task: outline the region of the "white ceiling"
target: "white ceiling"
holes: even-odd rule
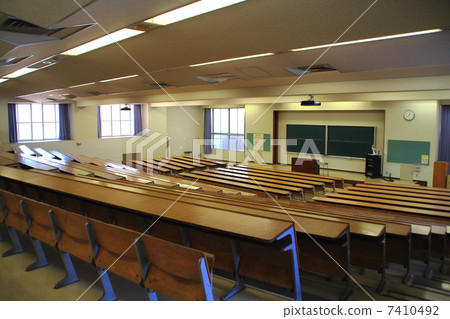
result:
[[[350,26],[355,23],[342,37],[339,42],[438,28],[448,28],[450,24],[450,0],[378,0],[361,18],[360,16],[375,0],[248,0],[239,4],[170,25],[154,29],[136,37],[120,42],[123,49],[115,44],[80,56],[64,59],[52,66],[0,84],[0,98],[7,99],[21,96],[31,100],[42,100],[47,97],[62,99],[62,94],[76,95],[75,101],[92,96],[93,92],[108,94],[147,90],[160,94],[159,90],[150,90],[147,85],[155,81],[173,85],[167,91],[209,89],[213,86],[232,88],[274,85],[284,78],[293,77],[286,69],[317,64],[329,64],[338,70],[320,74],[306,75],[301,79],[302,83],[319,83],[323,81],[359,80],[446,75],[450,74],[450,31],[412,37],[343,46],[332,48],[319,58],[325,49],[290,53],[289,49],[332,43]],[[74,5],[74,0],[0,1],[0,10],[4,17],[9,15],[49,29],[87,26],[70,35],[72,29],[63,29],[64,37],[28,44],[19,45],[28,34],[12,34],[0,29],[0,60],[27,56],[31,57],[11,66],[0,66],[0,75],[4,75],[103,35],[103,27],[108,33],[138,23],[146,19],[193,1],[171,0],[77,0],[85,9]],[[277,53],[271,56],[192,68],[188,65],[211,61],[264,53]],[[134,78],[71,89],[67,87],[132,74],[140,74]],[[222,83],[208,85],[195,76],[215,76],[225,73],[234,78]],[[52,92],[29,96],[24,95],[58,89]]]

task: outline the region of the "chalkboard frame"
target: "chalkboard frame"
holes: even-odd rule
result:
[[[320,155],[353,158],[365,158],[367,154],[372,154],[372,145],[376,145],[376,126],[360,126],[338,125],[303,124],[286,124],[286,139],[297,139],[297,145],[286,145],[287,152],[299,153],[306,138],[312,138],[320,152]],[[333,132],[330,139],[330,127],[332,131],[337,129],[338,131],[347,130],[353,132],[346,139],[340,138],[336,139]],[[317,132],[308,132],[306,135],[303,131],[311,127],[316,128],[320,128],[324,130],[324,134],[319,135]],[[310,148],[307,153],[312,153]],[[296,126],[298,131],[293,130]]]

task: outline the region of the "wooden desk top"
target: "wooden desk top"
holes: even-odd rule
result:
[[[450,198],[446,197],[447,196],[431,195],[427,194],[413,193],[405,191],[395,190],[378,189],[366,187],[359,187],[354,186],[346,188],[351,191],[365,192],[381,194],[386,194],[393,195],[404,196],[408,198],[412,197],[416,198],[420,198],[433,199],[444,201],[450,201]]]
[[[299,187],[295,187],[268,182],[260,181],[255,181],[251,179],[243,177],[235,177],[221,174],[217,172],[209,173],[211,172],[201,171],[195,171],[191,174],[213,177],[222,180],[222,179],[229,180],[244,183],[248,183],[256,185],[260,185],[265,187],[269,187],[275,189],[280,189],[289,191],[294,192],[301,192],[303,188]]]
[[[164,158],[153,158],[153,160],[160,163],[161,164],[169,164],[173,166],[179,167],[181,168],[190,170],[195,168],[194,166],[190,165],[183,164],[166,157]]]
[[[259,186],[254,184],[244,183],[229,180],[225,180],[218,178],[208,176],[198,175],[190,173],[181,173],[178,175],[196,179],[208,181],[209,181],[225,185],[229,185],[246,189],[249,189],[261,192],[267,191],[269,193],[273,193],[278,195],[282,195],[289,196],[291,192],[287,191],[284,191],[279,189]]]
[[[374,185],[383,186],[387,186],[399,188],[413,189],[426,190],[438,191],[448,193],[449,193],[450,196],[450,189],[435,187],[428,187],[416,185],[410,185],[404,184],[392,183],[386,184],[388,183],[375,182],[365,181],[364,184]]]
[[[445,212],[420,209],[414,208],[380,204],[376,203],[367,202],[359,200],[351,200],[319,196],[315,196],[312,200],[318,201],[339,204],[354,206],[364,207],[383,210],[390,211],[394,211],[408,213],[413,214],[428,215],[432,216],[449,218],[450,214]]]
[[[195,164],[193,163],[202,165],[205,167],[217,167],[217,164],[211,161],[209,161],[202,159],[192,157],[180,156],[172,156],[172,158],[183,160],[189,162],[187,163]]]
[[[192,167],[201,168],[205,168],[206,166],[202,164],[194,162],[191,160],[190,160],[183,158],[174,157],[168,158],[170,157],[165,157],[162,159],[173,161],[171,162],[183,164]]]
[[[11,160],[15,160],[15,155],[14,153],[10,153],[5,151],[0,150],[0,156]]]
[[[312,174],[299,172],[294,172],[290,171],[280,170],[269,168],[257,167],[253,167],[242,165],[237,165],[234,167],[239,167],[243,168],[254,169],[265,171],[270,171],[278,173],[287,174],[289,175],[308,176],[316,178],[331,180],[340,181],[340,182],[344,181],[344,178],[338,177],[328,176],[324,176],[316,174]]]
[[[289,179],[304,183],[314,183],[329,184],[335,187],[335,181],[324,177],[314,177],[306,175],[294,175],[289,171],[273,171],[268,169],[264,169],[249,167],[235,166],[233,167],[228,167],[227,169],[235,171],[244,172],[250,174],[257,174],[260,176],[280,178],[289,178]],[[314,176],[320,176],[319,174]]]
[[[308,180],[288,178],[281,176],[277,176],[255,173],[248,171],[243,171],[230,169],[220,168],[216,169],[218,170],[204,170],[207,172],[213,172],[231,176],[242,177],[271,182],[277,184],[277,183],[287,185],[296,186],[304,188],[308,188],[310,189],[315,186],[321,187],[325,188],[325,182],[320,182]]]
[[[381,193],[363,192],[348,190],[337,190],[337,193],[364,197],[370,197],[388,199],[397,200],[401,200],[405,201],[422,203],[429,204],[446,206],[450,207],[450,201],[447,201],[431,199],[415,197],[409,197],[394,195],[383,194]]]
[[[58,158],[66,162],[70,162],[75,160],[70,157],[58,151],[54,150],[53,150],[49,152]]]
[[[79,175],[86,176],[93,175],[92,173],[81,169],[76,168],[66,165],[62,162],[59,160],[33,156],[21,155],[24,157],[30,160],[38,162],[47,165],[51,166],[59,170],[59,171],[74,175]]]
[[[201,206],[206,207],[239,213],[292,221],[291,217],[298,222],[295,225],[297,231],[302,233],[306,231],[312,235],[330,239],[336,239],[342,237],[348,224],[352,233],[372,237],[380,237],[384,231],[385,227],[382,223],[363,221],[349,218],[332,216],[321,214],[298,211],[287,210],[291,216],[286,215],[285,211],[273,205],[268,205],[264,203],[246,201],[235,198],[225,198],[203,194],[192,194],[186,193],[180,201]],[[137,187],[130,185],[125,185],[119,181],[109,182],[99,181],[101,186],[117,188],[124,191],[133,192],[141,194],[152,194],[160,198],[165,198],[171,200],[176,200],[180,193],[165,189],[158,189],[154,187],[149,188],[142,186]],[[50,174],[63,179],[74,179],[85,183],[92,182],[80,177],[64,175]],[[397,235],[403,235],[403,232],[399,233],[397,229]],[[327,222],[320,226],[323,221]]]
[[[217,166],[225,166],[228,165],[224,162],[216,161],[217,160],[212,160],[204,158],[200,158],[186,155],[183,155],[183,157],[191,159],[199,160],[205,162],[207,162],[213,164]]]
[[[358,184],[355,186],[359,187],[373,189],[380,189],[394,191],[403,190],[401,191],[417,194],[426,194],[440,196],[446,198],[450,198],[450,194],[445,192],[435,191],[431,190],[427,190],[425,187],[421,188],[408,188],[408,189],[396,187],[388,186],[390,185],[384,186],[377,185],[363,184]]]
[[[399,200],[386,199],[353,195],[349,194],[335,193],[330,193],[325,196],[329,197],[345,199],[361,201],[373,202],[381,204],[389,205],[410,207],[429,210],[441,211],[450,213],[450,206],[445,206],[429,204],[417,202],[412,202],[405,200],[407,199]]]
[[[159,167],[167,168],[174,171],[183,171],[183,168],[169,164],[166,162],[154,161],[150,159],[144,159],[146,158],[142,159],[143,162],[148,163],[155,165],[156,165]]]
[[[293,224],[285,221],[264,218],[225,211],[209,207],[204,207],[180,201],[175,201],[153,196],[127,192],[110,187],[103,187],[100,182],[85,183],[74,180],[62,179],[57,177],[35,173],[7,167],[0,167],[0,176],[16,180],[45,189],[49,189],[69,195],[75,196],[117,207],[164,218],[185,224],[226,233],[236,236],[264,242],[273,242]]]
[[[14,154],[3,151],[0,151],[0,156],[13,161],[17,163],[19,163],[28,167],[38,169],[52,171],[57,171],[58,169],[52,166],[47,165],[39,162],[35,160],[27,159],[29,158],[25,157],[23,153],[18,154]]]
[[[148,169],[154,170],[158,172],[165,173],[169,173],[170,171],[170,169],[168,169],[160,167],[156,164],[147,163],[142,161],[136,160],[131,160],[131,163],[142,167]]]
[[[17,161],[9,159],[0,155],[0,165],[6,166],[7,165],[11,165],[18,164]]]
[[[412,225],[412,232],[417,235],[425,236],[429,236],[431,233],[431,226],[416,225]]]

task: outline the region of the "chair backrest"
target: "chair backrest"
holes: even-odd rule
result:
[[[27,230],[27,225],[24,217],[21,210],[20,203],[21,200],[24,199],[22,196],[2,190],[0,190],[0,205],[2,210],[3,220],[5,224],[25,234]]]
[[[85,226],[91,236],[91,244],[94,246],[92,250],[97,251],[95,258],[95,262],[96,266],[100,267],[123,277],[131,281],[138,283],[142,283],[142,275],[139,262],[134,244],[135,240],[139,237],[140,233],[127,229],[92,219],[89,219],[89,224]]]
[[[28,229],[28,234],[33,237],[38,239],[52,246],[56,246],[56,238],[55,233],[52,228],[52,224],[49,215],[49,211],[53,209],[53,207],[47,204],[30,199],[24,197],[20,203],[22,211],[27,221]]]
[[[214,256],[197,250],[165,241],[148,235],[143,235],[137,245],[139,252],[140,246],[145,253],[145,257],[147,264],[144,282],[145,287],[178,300],[212,300],[212,271]]]
[[[57,248],[79,258],[89,263],[93,261],[93,256],[88,237],[85,229],[85,225],[88,221],[87,217],[58,208],[53,207],[49,213],[52,223],[54,229],[57,234]]]

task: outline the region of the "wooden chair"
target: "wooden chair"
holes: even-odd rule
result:
[[[87,217],[58,208],[52,207],[48,213],[57,242],[57,247],[60,253],[66,272],[66,276],[61,280],[56,283],[54,288],[59,288],[69,284],[78,280],[70,255],[74,256],[88,263],[93,263],[93,255],[89,244],[89,240],[85,230],[85,225],[88,221]]]
[[[140,264],[145,287],[148,291],[150,300],[157,300],[156,292],[160,293],[178,300],[201,300],[214,301],[212,290],[212,272],[214,256],[200,251],[185,247],[146,235],[144,235],[135,243]]]
[[[20,206],[27,225],[27,233],[31,241],[37,257],[37,260],[26,268],[26,271],[28,271],[48,265],[48,261],[42,248],[41,241],[53,247],[56,247],[56,239],[55,234],[52,229],[52,225],[48,213],[52,208],[52,206],[30,199],[23,197],[20,201]]]
[[[20,253],[24,251],[21,243],[17,234],[17,230],[25,234],[27,230],[27,226],[24,218],[21,212],[20,204],[20,196],[0,189],[0,206],[2,213],[2,222],[5,224],[10,237],[11,238],[12,248],[5,252],[4,252],[2,256],[5,257]]]
[[[85,226],[96,268],[102,281],[105,293],[101,300],[108,301],[115,300],[116,296],[107,272],[112,272],[133,282],[140,284],[143,278],[136,250],[134,247],[135,240],[140,236],[140,233],[92,219],[89,219]]]

